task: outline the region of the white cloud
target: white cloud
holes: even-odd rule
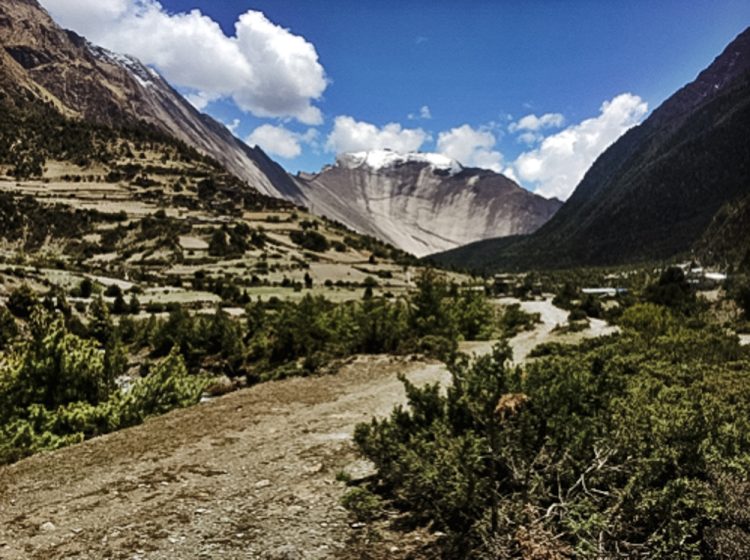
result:
[[[510,124],[508,128],[509,132],[524,131],[531,131],[533,132],[548,128],[558,128],[564,125],[565,121],[564,116],[559,113],[548,113],[539,117],[533,114],[526,115],[517,121]]]
[[[314,46],[303,38],[269,21],[263,13],[251,10],[241,15],[235,25],[235,36],[227,36],[216,22],[198,10],[174,14],[167,13],[156,0],[42,0],[43,4],[61,25],[71,28],[96,43],[115,51],[130,54],[155,67],[173,84],[192,90],[191,102],[200,107],[215,99],[231,96],[241,109],[263,117],[295,118],[305,124],[320,124],[323,119],[320,109],[312,104],[320,99],[327,86],[327,79]]]
[[[518,178],[536,187],[535,192],[547,197],[554,196],[564,200],[569,196],[596,158],[628,129],[641,122],[648,110],[648,104],[638,96],[628,93],[624,93],[602,104],[599,116],[588,119],[545,138],[538,148],[521,154],[513,164]]]
[[[517,138],[518,142],[524,143],[530,145],[534,144],[543,140],[544,136],[540,133],[528,131],[519,134]]]
[[[225,123],[225,125],[229,131],[236,135],[236,133],[241,123],[240,119],[234,118],[231,123]]]
[[[130,0],[40,0],[40,2],[48,11],[56,21],[65,27],[83,34],[83,30],[94,29],[107,24],[121,17],[129,10]]]
[[[432,119],[431,111],[428,105],[423,105],[418,113],[409,113],[407,117],[410,120],[427,120]]]
[[[437,143],[437,151],[442,154],[458,161],[464,166],[485,168],[498,172],[502,171],[502,163],[503,157],[501,153],[493,149],[496,144],[496,137],[489,130],[475,129],[465,124],[459,127],[439,133]]]
[[[501,173],[513,181],[517,183],[521,183],[520,182],[517,176],[516,177],[515,171],[512,166],[509,166],[504,169],[503,169]]]
[[[302,144],[315,144],[318,134],[317,130],[310,128],[303,134],[291,131],[283,126],[276,126],[268,124],[263,124],[255,129],[246,139],[246,143],[251,146],[259,146],[267,153],[287,159],[294,159],[302,153]]]
[[[204,92],[190,92],[183,95],[184,98],[199,111],[203,111],[211,102],[217,100],[218,96],[211,95]]]
[[[326,149],[337,154],[382,149],[388,149],[401,153],[418,151],[425,141],[429,139],[429,134],[420,128],[412,129],[406,129],[397,123],[389,123],[381,128],[368,122],[357,121],[349,116],[337,116],[334,122],[334,126],[327,139]]]

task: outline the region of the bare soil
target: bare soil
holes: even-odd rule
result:
[[[450,378],[443,364],[388,357],[357,357],[334,375],[293,379],[263,384],[187,409],[176,411],[136,427],[51,453],[39,455],[0,469],[0,559],[15,559],[262,559],[395,558],[410,537],[419,542],[418,532],[412,537],[400,535],[397,547],[387,535],[374,538],[370,528],[356,524],[339,504],[347,485],[336,481],[336,474],[348,468],[356,476],[362,468],[350,440],[355,424],[387,413],[406,398],[396,374],[403,371],[415,383],[445,382]]]

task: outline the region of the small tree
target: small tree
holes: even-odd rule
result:
[[[112,313],[116,315],[124,315],[129,311],[129,307],[126,303],[122,294],[123,293],[118,293],[115,297],[112,308]]]
[[[27,284],[23,284],[11,292],[7,303],[7,307],[12,314],[21,319],[28,319],[31,315],[33,309],[39,302],[37,295]]]
[[[743,312],[746,319],[750,319],[750,282],[746,280],[739,283],[733,290],[733,298],[739,307]]]
[[[136,315],[140,313],[141,309],[141,305],[137,296],[134,292],[131,296],[128,306],[130,314]]]
[[[113,330],[113,326],[108,307],[101,296],[97,296],[93,301],[91,305],[90,312],[89,332],[91,337],[95,339],[104,346],[108,343]]]
[[[93,282],[87,277],[80,282],[78,289],[78,295],[82,298],[87,298],[91,297],[93,290]]]
[[[122,290],[119,285],[115,284],[111,284],[106,288],[104,296],[113,298],[122,297]]]
[[[221,229],[215,229],[210,239],[208,251],[210,255],[219,257],[228,255],[229,249],[226,237],[226,233]]]
[[[8,309],[0,308],[0,350],[3,350],[18,334],[18,328],[14,318]]]

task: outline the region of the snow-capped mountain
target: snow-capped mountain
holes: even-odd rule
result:
[[[337,159],[337,166],[353,169],[365,166],[375,170],[381,170],[385,168],[394,167],[409,163],[420,163],[428,165],[434,170],[445,171],[452,175],[459,173],[463,168],[459,162],[440,154],[415,152],[403,154],[387,150],[372,150],[374,151],[354,152],[340,155]]]
[[[134,58],[114,53],[93,45],[72,31],[67,31],[58,26],[35,0],[14,0],[0,2],[0,81],[21,87],[38,97],[52,103],[65,114],[110,126],[126,124],[135,120],[144,121],[221,162],[229,171],[262,193],[279,197],[289,197],[297,187],[284,170],[259,149],[250,147],[234,137],[225,126],[195,109],[156,72]]]
[[[300,195],[294,200],[309,207],[313,212],[339,221],[356,230],[382,239],[418,256],[422,256],[488,238],[533,232],[552,217],[561,204],[557,199],[549,200],[525,190],[507,177],[488,170],[463,167],[459,162],[438,154],[422,153],[402,154],[386,150],[341,154],[334,165],[326,167],[318,174],[299,174]]]

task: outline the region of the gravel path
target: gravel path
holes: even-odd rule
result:
[[[154,419],[141,426],[99,438],[54,453],[42,454],[0,470],[0,559],[118,559],[139,560],[178,559],[317,559],[346,557],[345,544],[355,531],[339,502],[346,488],[335,480],[337,472],[357,464],[350,437],[356,423],[386,414],[406,397],[396,372],[405,372],[414,383],[445,382],[450,378],[443,364],[415,362],[385,357],[363,357],[354,360],[335,375],[271,382]]]

